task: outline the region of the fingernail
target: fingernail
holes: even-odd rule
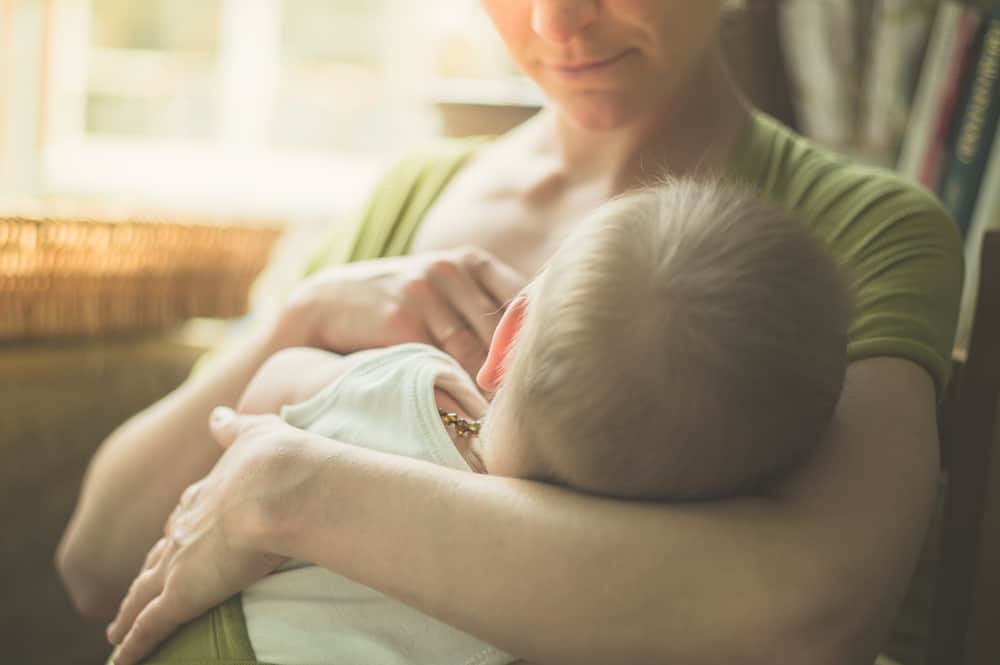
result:
[[[218,406],[211,413],[210,422],[213,427],[224,427],[231,423],[236,416],[236,413],[231,408],[224,406]]]
[[[113,623],[107,626],[106,631],[106,636],[109,642],[114,645],[118,643],[118,640],[116,638],[115,624]]]

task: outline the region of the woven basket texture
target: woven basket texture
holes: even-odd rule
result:
[[[98,334],[161,327],[195,316],[229,318],[246,313],[250,286],[266,264],[281,231],[278,225],[240,225],[231,220],[224,222],[169,220],[118,215],[110,219],[77,218],[31,213],[0,213],[0,340]]]

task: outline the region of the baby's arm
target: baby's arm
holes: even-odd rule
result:
[[[314,395],[346,372],[353,363],[351,357],[313,348],[298,347],[282,350],[269,357],[251,379],[238,401],[237,410],[242,413],[253,414],[264,414],[279,413],[282,406],[301,402]]]

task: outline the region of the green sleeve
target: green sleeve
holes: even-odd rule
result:
[[[963,278],[962,247],[958,230],[949,216],[929,195],[912,188],[887,194],[863,214],[883,223],[858,224],[859,237],[849,265],[856,289],[856,316],[850,331],[848,355],[851,360],[880,356],[903,357],[924,367],[933,378],[940,398],[948,381]]]
[[[397,199],[403,194],[399,191],[406,185],[402,179],[405,161],[396,164],[382,176],[362,206],[335,221],[329,228],[326,237],[318,241],[318,247],[304,265],[303,277],[324,268],[358,260],[356,248],[367,227],[381,221],[390,225],[395,221],[379,209],[383,209],[391,204],[398,208]],[[363,258],[376,258],[372,256]]]
[[[450,181],[487,137],[469,139],[443,141],[423,150],[413,152],[396,163],[379,182],[363,207],[354,214],[334,225],[306,266],[306,275],[323,268],[347,262],[408,254],[412,240],[427,212]]]
[[[962,244],[956,226],[939,202],[928,192],[890,172],[853,163],[805,139],[762,113],[754,113],[744,138],[734,154],[730,175],[798,214],[848,270],[855,287],[856,313],[850,332],[848,352],[851,360],[880,356],[901,357],[925,367],[935,383],[940,400],[948,381],[963,278]]]

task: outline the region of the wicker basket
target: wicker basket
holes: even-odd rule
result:
[[[246,312],[250,286],[264,266],[281,231],[277,225],[238,225],[231,221],[211,224],[208,220],[169,221],[132,215],[73,215],[18,211],[0,211],[0,339],[34,338],[92,334],[162,327],[195,316],[230,318]]]

